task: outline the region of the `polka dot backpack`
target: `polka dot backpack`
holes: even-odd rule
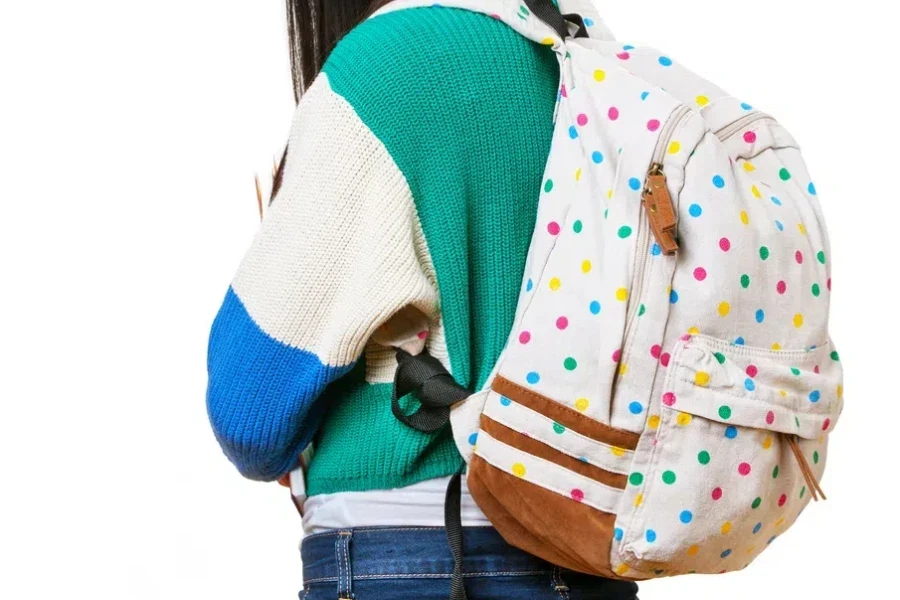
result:
[[[818,483],[825,467],[827,440],[842,409],[842,368],[827,331],[830,289],[829,244],[817,195],[794,138],[771,116],[733,97],[655,49],[618,44],[586,0],[560,1],[562,13],[548,0],[441,0],[442,5],[489,13],[528,38],[552,47],[559,59],[561,77],[553,137],[513,330],[486,388],[452,409],[453,436],[468,462],[467,483],[475,501],[509,542],[558,565],[586,573],[636,580],[691,573],[721,573],[744,568],[795,521],[809,501],[825,497]],[[386,11],[433,3],[413,0],[397,0]]]

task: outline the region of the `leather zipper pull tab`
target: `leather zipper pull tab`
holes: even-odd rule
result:
[[[660,164],[654,163],[649,170],[642,195],[642,200],[652,232],[662,252],[667,255],[674,255],[679,248],[676,238],[677,217],[674,205],[668,190],[666,179]]]

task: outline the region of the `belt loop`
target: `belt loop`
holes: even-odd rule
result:
[[[352,591],[352,574],[349,549],[353,531],[345,530],[339,532],[335,542],[336,562],[338,566],[338,600],[352,600],[354,597]]]

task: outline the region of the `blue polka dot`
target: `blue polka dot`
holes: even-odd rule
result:
[[[738,431],[736,427],[734,426],[728,426],[726,429],[725,433],[725,437],[729,439],[734,439],[738,436]]]
[[[649,96],[650,92],[648,91],[644,91],[641,95],[641,100],[644,101]]]
[[[778,198],[772,195],[771,200],[776,206],[782,206],[782,201]]]
[[[817,193],[815,186],[813,182],[808,183],[808,193],[811,195],[816,195]]]
[[[595,164],[599,164],[603,162],[604,158],[603,154],[602,153],[598,151],[594,151],[592,154],[592,159]]]
[[[712,180],[712,182],[715,187],[720,189],[725,187],[725,182],[724,178],[720,175],[715,175]]]
[[[762,528],[762,524],[761,522],[756,524],[753,530],[753,534],[757,534],[761,529]]]
[[[780,231],[784,231],[784,227],[783,223],[778,220],[775,220],[775,224],[776,228]]]
[[[590,303],[589,309],[592,314],[596,315],[600,313],[601,311],[601,303],[595,300]]]
[[[632,45],[624,45],[623,48],[624,51],[629,51],[634,49],[634,46]]]
[[[508,398],[504,396],[502,396],[500,400],[501,405],[505,406],[509,406],[511,404],[511,400]]]
[[[654,256],[659,256],[661,253],[661,249],[659,245],[657,243],[653,243],[652,247],[651,248],[651,254]]]
[[[587,463],[589,462],[587,457],[583,456],[580,456],[578,459],[580,462]]]
[[[691,511],[685,510],[680,513],[679,518],[682,523],[687,524],[691,523],[693,519],[693,515]]]
[[[692,204],[689,208],[689,214],[693,217],[699,217],[702,213],[702,208],[700,205],[696,204]]]
[[[763,323],[765,316],[763,309],[758,309],[755,314],[755,319],[757,323]]]
[[[734,344],[735,345],[739,346],[743,346],[745,343],[745,341],[743,337],[740,336],[735,339]]]
[[[656,541],[657,537],[657,535],[655,531],[651,529],[647,529],[645,533],[645,537],[648,543],[652,543]]]
[[[628,184],[631,189],[636,191],[640,189],[641,187],[641,182],[639,179],[635,178],[630,178]]]
[[[624,533],[622,529],[617,527],[614,530],[615,541],[620,541],[623,539]]]
[[[468,443],[473,446],[475,445],[477,441],[478,433],[476,432],[470,435],[468,439]]]
[[[778,536],[773,536],[767,541],[767,545],[771,544],[777,537]]]
[[[643,411],[643,407],[640,402],[636,401],[630,402],[629,408],[630,412],[635,415],[639,414]]]
[[[669,300],[671,304],[675,304],[679,301],[679,296],[677,292],[673,289],[670,292],[669,296]]]
[[[747,111],[752,110],[753,106],[747,103],[742,103],[741,106],[741,108]]]
[[[724,559],[731,555],[732,551],[731,549],[727,549],[721,553],[721,558]]]
[[[659,60],[659,62],[662,66],[667,67],[672,66],[673,62],[670,58],[665,56],[661,56],[658,60]]]
[[[537,384],[540,380],[540,375],[536,372],[531,372],[527,374],[526,379],[528,383],[533,385]]]
[[[578,133],[577,129],[573,124],[569,129],[569,135],[571,139],[575,139],[578,137]]]
[[[583,22],[586,27],[591,27],[594,25],[594,21],[590,18],[585,18],[584,17]]]
[[[746,378],[744,384],[745,388],[749,391],[753,392],[756,388],[755,382],[750,378]]]
[[[809,400],[814,403],[819,402],[821,395],[819,390],[813,390],[809,395]]]
[[[533,281],[530,277],[527,281],[526,286],[526,291],[528,292],[532,291],[533,287]]]

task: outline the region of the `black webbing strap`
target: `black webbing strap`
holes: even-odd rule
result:
[[[581,16],[577,14],[571,14],[563,15],[552,0],[524,0],[532,14],[555,30],[562,40],[571,37],[579,38],[588,36],[585,25]],[[575,34],[570,34],[568,24],[570,22],[578,26],[578,28]]]
[[[396,418],[407,425],[421,432],[434,433],[449,423],[451,406],[469,396],[470,392],[456,382],[439,361],[425,352],[414,356],[397,348],[397,364],[392,401],[392,411]],[[461,471],[452,477],[448,486],[445,499],[445,527],[454,565],[451,581],[450,600],[467,600],[462,570],[463,536],[461,517]],[[399,399],[415,390],[422,406],[409,416],[400,408]]]

